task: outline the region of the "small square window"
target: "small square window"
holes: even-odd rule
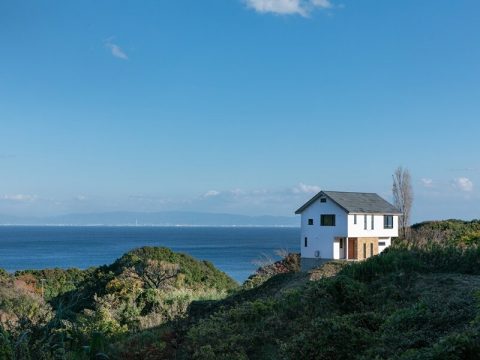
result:
[[[314,225],[314,223],[313,219],[308,219],[308,225]]]
[[[320,201],[322,203],[326,203],[327,199],[325,198],[321,198]]]
[[[385,246],[385,242],[380,242],[379,241],[378,246]]]

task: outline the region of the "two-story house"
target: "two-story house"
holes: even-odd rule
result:
[[[304,270],[320,264],[324,261],[333,259],[362,260],[380,253],[391,244],[391,237],[398,237],[398,218],[400,214],[398,209],[375,193],[342,192],[332,191],[321,191],[297,210],[295,214],[301,214],[301,248],[302,266]]]

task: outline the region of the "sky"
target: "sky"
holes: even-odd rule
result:
[[[45,216],[80,212],[185,210],[245,214],[291,215],[301,204],[320,190],[376,192],[391,201],[392,174],[399,165],[410,169],[415,197],[412,222],[447,218],[480,219],[480,29],[478,0],[413,0],[391,1],[365,0],[220,0],[68,1],[1,0],[0,5],[0,214],[23,216]]]

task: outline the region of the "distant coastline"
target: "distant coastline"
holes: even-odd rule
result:
[[[255,225],[251,224],[239,225],[209,225],[187,224],[119,224],[80,224],[82,225],[74,224],[10,224],[4,223],[6,224],[0,224],[0,227],[120,227],[133,227],[131,228],[139,227],[150,228],[161,227],[159,228],[166,227],[166,228],[173,227],[198,228],[300,228],[300,225]]]
[[[0,215],[0,225],[3,226],[135,226],[146,226],[150,227],[155,226],[181,226],[192,227],[201,226],[232,227],[299,227],[299,219],[294,216],[284,216],[262,215],[256,216],[222,213],[193,212],[173,211],[164,211],[162,212],[114,212],[92,213],[81,213],[42,217],[19,217],[7,215]]]

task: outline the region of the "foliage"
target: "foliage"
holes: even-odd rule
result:
[[[75,289],[93,269],[86,270],[72,269],[62,269],[56,268],[54,269],[17,271],[14,276],[17,280],[25,282],[25,284],[31,288],[31,291],[43,296],[48,301],[53,299],[58,296]]]
[[[449,219],[451,220],[435,221],[429,221],[416,224],[412,226],[411,241],[408,242],[409,245],[420,246],[428,246],[433,243],[442,246],[458,246],[463,247],[476,246],[480,246],[480,220],[465,221],[461,220]]]
[[[237,283],[207,261],[198,261],[187,255],[174,253],[170,249],[147,247],[134,250],[126,254],[111,265],[85,270],[70,269],[66,270],[57,269],[21,271],[12,276],[5,274],[0,281],[0,323],[6,327],[0,334],[0,353],[11,354],[12,359],[65,359],[108,358],[107,352],[113,352],[111,344],[144,329],[155,327],[184,316],[192,300],[210,301],[222,298],[237,287]]]
[[[304,283],[300,288],[283,292],[281,296],[260,297],[229,304],[223,301],[226,305],[207,317],[201,319],[188,328],[183,349],[177,354],[184,358],[208,359],[213,358],[314,359],[440,359],[443,350],[453,359],[461,358],[456,353],[474,354],[478,346],[479,328],[477,320],[480,313],[479,303],[474,291],[480,287],[480,253],[476,248],[466,249],[432,247],[428,249],[393,249],[380,256],[344,267],[337,276]],[[275,276],[260,287],[266,286],[279,276]]]
[[[151,247],[142,247],[126,254],[114,263],[110,268],[114,273],[118,273],[122,269],[133,267],[137,269],[149,261],[166,264],[176,264],[178,267],[178,274],[182,274],[179,286],[192,289],[203,288],[208,288],[220,290],[229,290],[233,289],[237,286],[236,282],[229,277],[224,273],[215,268],[211,262],[207,261],[199,261],[186,254],[176,253],[167,248]]]

